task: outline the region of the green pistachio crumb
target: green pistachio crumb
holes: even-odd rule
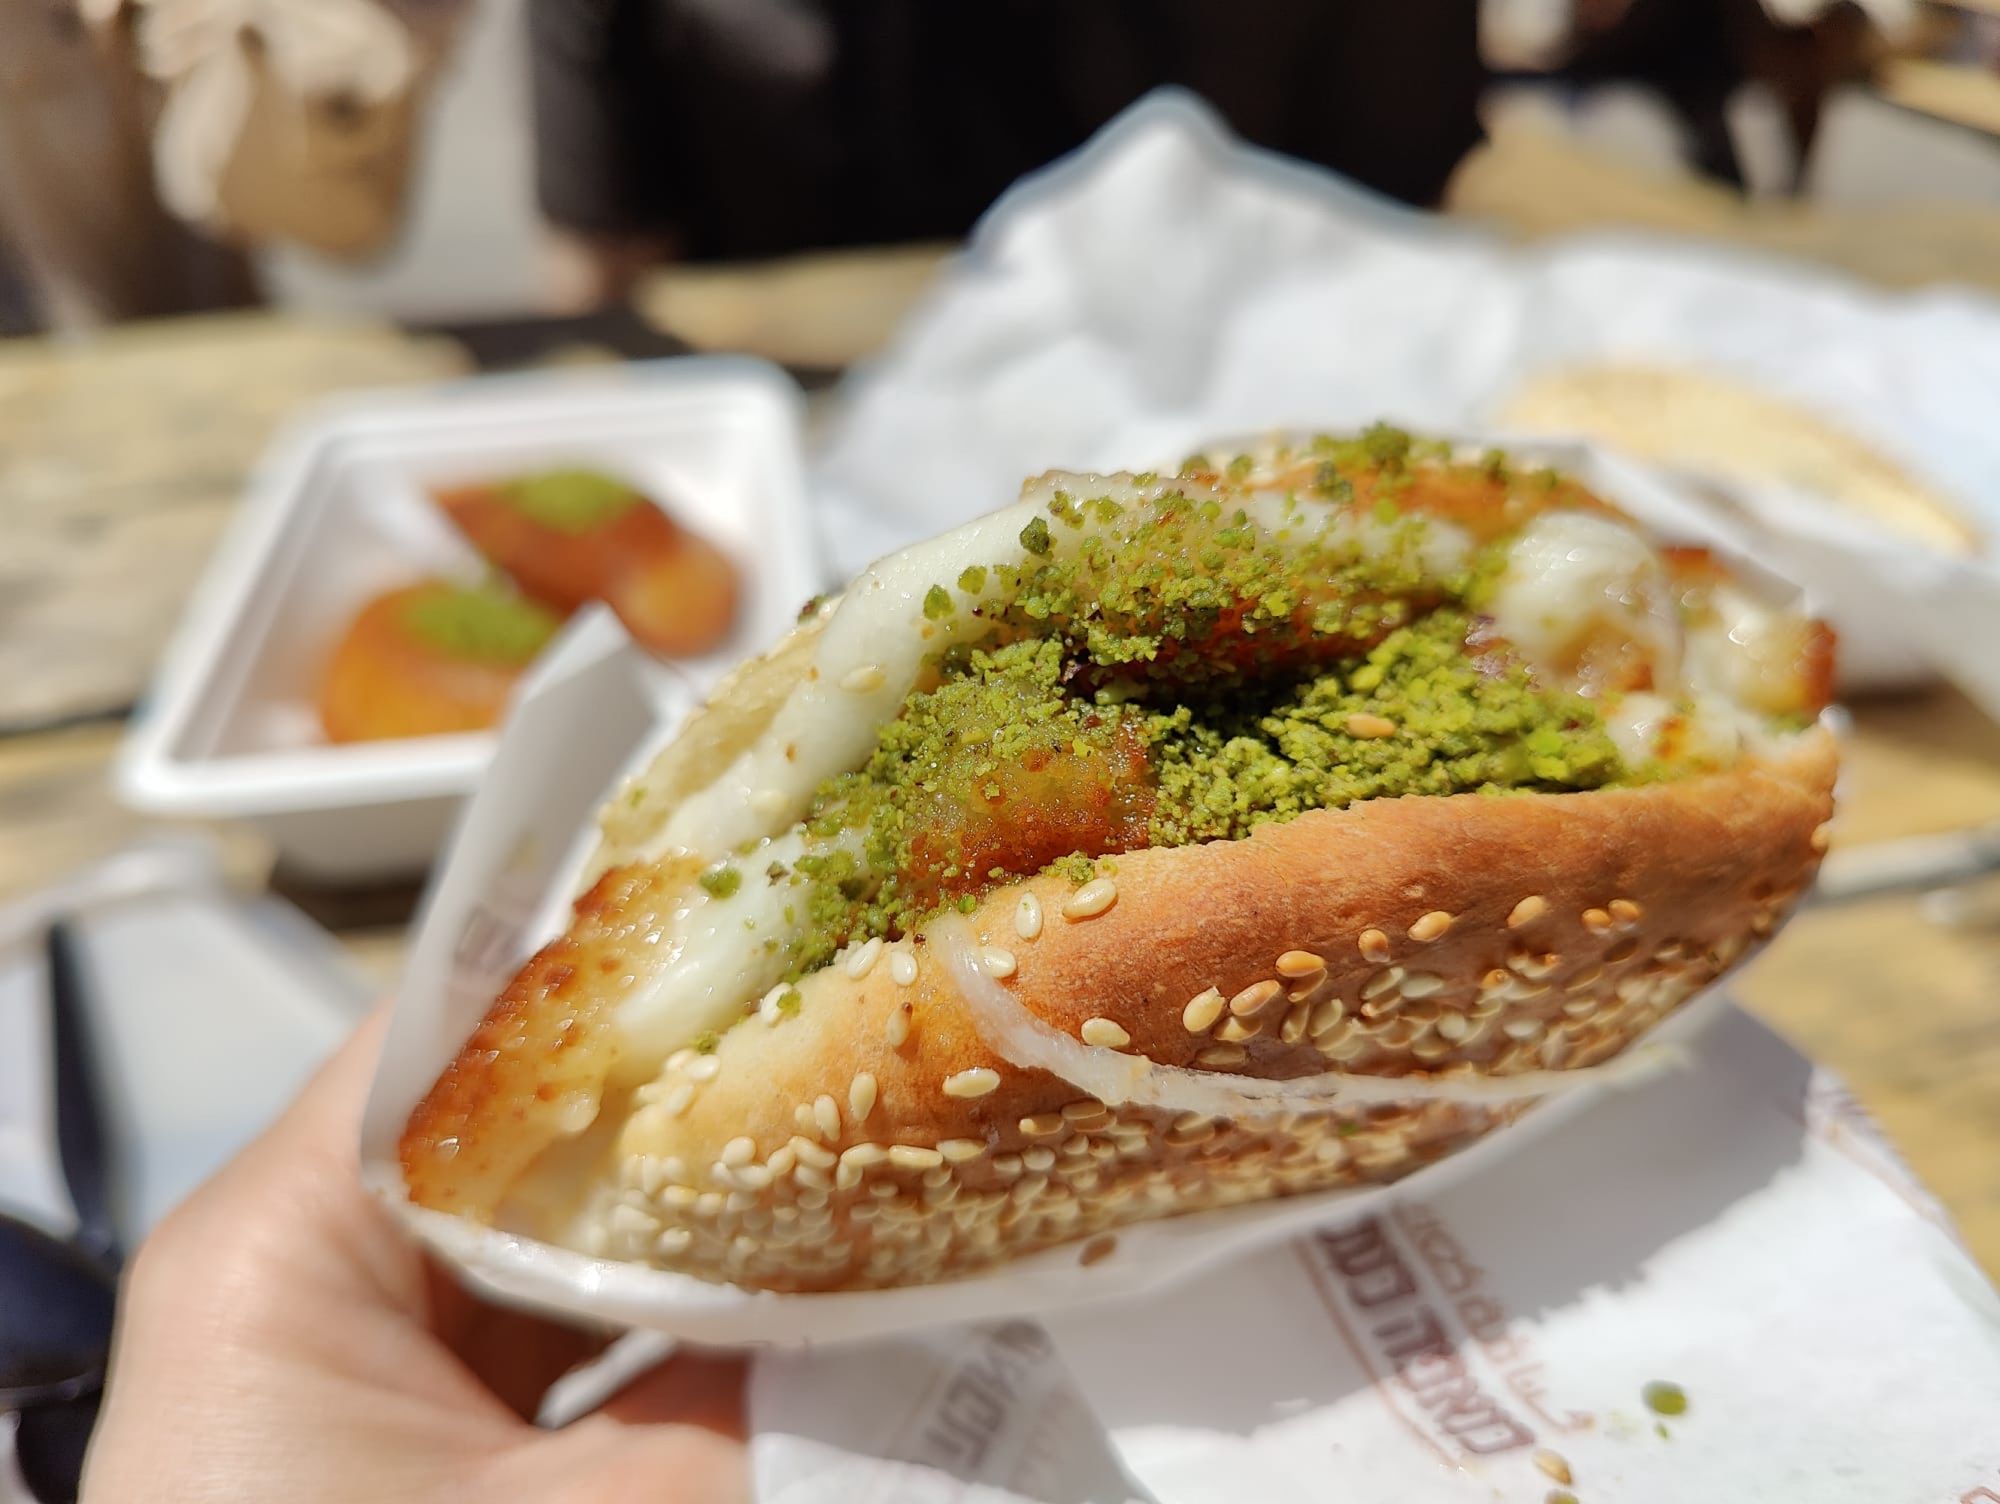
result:
[[[956,607],[949,592],[943,586],[934,584],[929,589],[924,598],[922,609],[925,618],[932,621],[942,621],[955,613]]]
[[[702,888],[716,899],[727,899],[739,891],[741,884],[741,875],[737,868],[725,865],[711,868],[703,872],[697,880]]]
[[[509,480],[498,487],[499,494],[513,507],[544,527],[570,535],[581,535],[616,519],[642,500],[640,494],[628,484],[612,476],[588,469],[566,468],[529,474]]]
[[[1052,550],[1053,544],[1047,521],[1038,515],[1031,519],[1019,534],[1019,541],[1029,553],[1039,557],[1048,555]]]
[[[1688,1407],[1688,1400],[1684,1390],[1679,1385],[1669,1381],[1651,1381],[1642,1388],[1642,1398],[1647,1407],[1660,1416],[1678,1416],[1684,1414]]]
[[[531,661],[560,629],[561,619],[541,606],[495,585],[459,586],[439,582],[410,595],[399,610],[405,628],[420,641],[452,657],[519,667]]]

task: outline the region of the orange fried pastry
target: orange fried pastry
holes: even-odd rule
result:
[[[735,617],[739,590],[736,570],[723,553],[624,482],[591,470],[559,469],[438,491],[435,499],[454,523],[492,563],[512,577],[525,593],[565,613],[593,599],[606,601],[641,645],[662,656],[690,656],[714,648],[725,637]]]
[[[491,586],[468,587],[435,578],[384,593],[362,608],[331,655],[319,684],[318,707],[326,736],[335,743],[422,736],[484,729],[498,723],[516,680],[559,628],[560,619],[542,606]]]

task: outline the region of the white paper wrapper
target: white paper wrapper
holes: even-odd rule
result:
[[[1699,1039],[1697,1064],[1596,1105],[1517,1156],[1442,1190],[1413,1183],[1392,1205],[1242,1258],[1175,1293],[1048,1319],[1059,1364],[1015,1332],[1010,1349],[1038,1356],[996,1366],[991,1333],[971,1328],[906,1344],[759,1360],[751,1396],[760,1500],[1148,1499],[1164,1504],[1539,1501],[1558,1483],[1536,1460],[1568,1469],[1576,1497],[1597,1504],[1683,1504],[1690,1499],[1809,1501],[1813,1504],[1992,1504],[2000,1481],[2000,1303],[1924,1194],[1838,1084],[1748,1017],[1729,1009]],[[1686,1414],[1662,1417],[1641,1396],[1660,1379],[1683,1388]],[[1036,1447],[1037,1424],[1061,1440]]]
[[[1385,418],[1432,430],[1484,429],[1517,385],[1537,372],[1599,362],[1655,364],[1713,372],[1821,413],[1959,503],[1993,546],[2000,537],[2000,432],[1990,395],[2000,388],[2000,308],[1969,292],[1882,295],[1810,268],[1678,242],[1599,236],[1521,251],[1235,142],[1197,101],[1167,94],[1143,101],[1078,154],[1006,195],[883,359],[856,381],[815,473],[830,555],[847,572],[885,551],[1011,499],[1023,476],[1047,468],[1140,468],[1174,460],[1219,435],[1282,425],[1340,428]],[[1844,517],[1818,498],[1771,488],[1734,488],[1697,508],[1724,537],[1754,536],[1756,557],[1801,584],[1841,631],[1847,684],[1892,682],[1929,669],[1948,674],[2000,713],[2000,577],[1988,561],[1951,560]]]

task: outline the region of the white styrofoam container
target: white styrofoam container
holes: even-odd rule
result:
[[[676,665],[699,685],[778,638],[821,582],[800,471],[801,394],[774,366],[744,358],[696,357],[590,371],[479,378],[419,393],[385,393],[345,399],[301,421],[273,446],[191,600],[122,749],[116,779],[124,801],[153,814],[249,820],[266,832],[289,867],[315,879],[348,880],[420,871],[436,854],[462,799],[483,773],[496,739],[490,732],[330,746],[320,733],[313,699],[320,666],[355,611],[373,595],[430,573],[478,580],[486,566],[429,500],[425,488],[559,463],[598,466],[628,478],[725,550],[739,568],[745,588],[737,627],[715,652]]]

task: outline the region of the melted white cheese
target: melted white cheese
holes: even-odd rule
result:
[[[1682,629],[1674,592],[1656,552],[1634,529],[1609,518],[1577,511],[1555,511],[1536,516],[1510,547],[1507,566],[1494,593],[1491,610],[1499,631],[1530,664],[1559,679],[1566,678],[1594,633],[1616,632],[1647,650],[1657,688],[1678,683],[1681,675]]]
[[[1760,600],[1735,583],[1723,582],[1710,589],[1708,603],[1713,619],[1703,619],[1688,635],[1688,679],[1693,685],[1743,707],[1769,711],[1792,702],[1800,649],[1800,623],[1796,614]]]
[[[1637,768],[1655,758],[1660,732],[1679,714],[1674,703],[1662,695],[1645,692],[1627,693],[1602,709],[1603,724],[1625,764],[1631,768]]]
[[[668,1054],[708,1031],[722,1032],[742,1016],[747,1003],[778,982],[789,967],[788,945],[809,926],[805,887],[784,877],[774,881],[766,874],[774,862],[790,870],[808,849],[805,828],[797,825],[729,863],[741,875],[737,891],[722,899],[693,884],[679,897],[669,924],[657,939],[656,961],[619,1003],[617,1020],[623,1045],[620,1076],[632,1080],[649,1078]],[[860,832],[848,832],[822,849],[845,849],[860,856]]]

